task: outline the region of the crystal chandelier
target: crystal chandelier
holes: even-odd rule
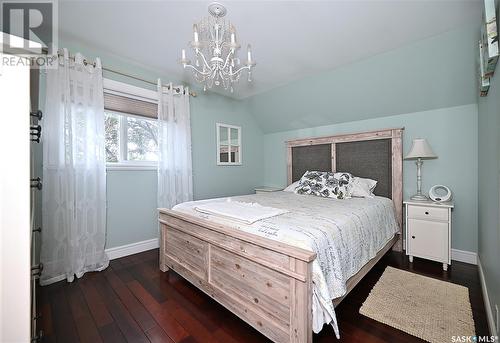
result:
[[[252,69],[256,64],[252,57],[251,47],[249,43],[247,50],[247,61],[242,65],[237,55],[240,45],[236,39],[236,32],[234,26],[223,18],[227,12],[225,7],[221,3],[213,2],[208,6],[208,10],[211,16],[203,18],[199,23],[193,25],[193,41],[189,42],[195,54],[195,63],[191,65],[191,60],[187,58],[185,49],[182,49],[180,62],[186,70],[187,67],[192,70],[195,79],[199,82],[204,84],[204,89],[210,88],[214,85],[223,87],[233,92],[233,83],[238,82],[244,70],[248,70],[248,82],[252,81]]]

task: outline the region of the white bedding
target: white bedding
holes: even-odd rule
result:
[[[254,202],[251,203],[247,202],[233,201],[230,197],[225,202],[218,201],[206,202],[202,204],[198,204],[193,208],[199,212],[200,212],[244,223],[245,224],[252,224],[257,221],[262,220],[289,212],[288,211],[264,206]]]
[[[260,194],[232,197],[232,200],[244,202],[255,202],[261,205],[290,211],[288,213],[258,221],[252,224],[244,224],[212,215],[198,212],[194,208],[207,202],[228,201],[226,198],[187,202],[177,205],[172,209],[201,218],[224,224],[248,232],[316,252],[317,256],[312,268],[313,288],[313,332],[319,332],[325,323],[331,323],[339,339],[339,333],[332,299],[343,296],[347,292],[346,285],[347,280],[356,273],[383,248],[398,230],[392,200],[383,197],[365,198],[354,198],[342,200],[305,195],[299,195],[289,192],[271,192]]]

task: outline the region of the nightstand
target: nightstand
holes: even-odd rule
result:
[[[449,264],[451,264],[451,239],[452,219],[451,212],[454,206],[452,202],[442,203],[437,203],[430,201],[404,201],[405,208],[406,230],[406,253],[409,257],[410,264],[413,260],[413,256],[440,262],[443,264],[443,270],[447,270]]]
[[[282,188],[273,187],[263,186],[259,186],[254,189],[256,194],[263,193],[274,192],[281,191],[284,189]]]

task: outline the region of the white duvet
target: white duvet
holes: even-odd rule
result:
[[[394,208],[391,200],[383,197],[367,198],[356,198],[341,200],[305,195],[298,195],[292,192],[272,192],[260,194],[232,197],[232,200],[253,203],[289,211],[277,216],[257,221],[252,224],[247,224],[196,211],[195,207],[209,202],[220,201],[227,201],[227,198],[215,199],[187,202],[177,205],[172,209],[200,218],[223,224],[248,232],[316,252],[317,257],[312,266],[313,289],[313,331],[317,333],[322,329],[323,325],[331,323],[339,339],[339,332],[332,299],[343,296],[346,292],[346,281],[359,271],[394,235],[398,230],[394,214]]]

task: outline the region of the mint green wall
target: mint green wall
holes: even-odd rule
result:
[[[437,183],[448,185],[455,193],[455,204],[452,248],[477,252],[477,83],[475,62],[479,29],[475,26],[467,26],[317,75],[308,77],[245,100],[246,105],[264,131],[264,184],[279,186],[286,185],[286,157],[284,143],[286,139],[405,126],[405,152],[409,149],[412,138],[421,137],[427,138],[439,156],[437,160],[426,161],[423,168],[424,190]],[[415,166],[413,162],[405,162],[404,178],[405,198],[415,191]]]
[[[156,237],[158,230],[158,226],[156,221],[157,195],[157,175],[156,171],[139,170],[135,171],[107,171],[107,231],[106,248],[119,246],[151,239]]]
[[[454,200],[456,207],[453,213],[453,220],[452,247],[460,250],[477,251],[477,124],[478,119],[476,104],[398,115],[366,120],[268,134],[264,135],[264,184],[272,186],[286,186],[286,156],[285,141],[296,138],[321,136],[370,130],[399,127],[405,127],[403,148],[405,153],[409,150],[413,138],[423,137],[427,139],[439,158],[435,160],[425,161],[423,167],[423,190],[427,191],[433,184],[443,184],[449,186],[454,194]],[[404,161],[404,198],[410,197],[416,190],[416,169],[414,161]]]
[[[248,114],[239,101],[220,96],[213,93],[207,93],[191,101],[192,130],[194,187],[195,199],[209,198],[219,196],[248,194],[253,192],[255,187],[261,184],[263,176],[263,154],[263,134],[252,116]],[[217,122],[225,123],[242,127],[242,166],[216,166],[216,126]]]
[[[326,72],[301,79],[270,91],[257,95],[246,100],[248,107],[266,133],[340,123],[386,116],[476,103],[476,70],[475,63],[479,31],[476,26],[468,26],[453,31]]]
[[[261,184],[263,172],[262,167],[263,134],[253,117],[249,116],[240,102],[229,98],[197,89],[198,97],[190,98],[192,135],[193,181],[194,198],[199,199],[229,195],[247,194],[253,192],[253,188]],[[107,171],[107,248],[114,247],[154,238],[157,233],[156,211],[157,203],[157,175],[155,171],[142,170],[130,171]],[[156,80],[159,76],[166,82],[175,80],[133,62],[124,60],[114,55],[97,50],[65,37],[61,37],[59,46],[69,48],[71,53],[80,52],[89,58],[101,57],[102,65],[150,80]],[[242,126],[242,166],[216,166],[216,126],[217,122]],[[151,85],[115,74],[104,72],[105,77],[150,89],[156,89],[155,85]]]
[[[500,307],[500,199],[500,86],[499,65],[496,69],[496,74],[492,79],[492,84],[488,96],[479,99],[479,144],[478,148],[479,164],[479,222],[478,251],[490,299],[493,316],[495,316],[495,303]]]
[[[241,101],[197,90],[200,96],[191,100],[193,151],[194,191],[196,199],[251,192],[254,186],[262,184],[283,186],[286,181],[284,139],[399,126],[406,126],[405,150],[409,149],[410,139],[421,136],[428,139],[440,158],[424,164],[424,189],[441,182],[451,187],[455,194],[456,208],[454,215],[453,248],[472,251],[477,251],[477,120],[475,62],[477,27],[466,27],[434,37],[318,75],[309,77]],[[155,171],[108,171],[108,248],[155,237],[156,175]],[[216,167],[215,162],[215,122],[221,122],[243,126],[243,167]],[[90,57],[101,56],[104,65],[153,80],[159,76],[154,70],[102,51],[97,51],[63,36],[61,46],[69,47],[72,52],[80,51]],[[409,196],[415,190],[415,165],[406,161],[404,174],[405,196]],[[106,77],[154,89],[137,81],[106,73]]]

